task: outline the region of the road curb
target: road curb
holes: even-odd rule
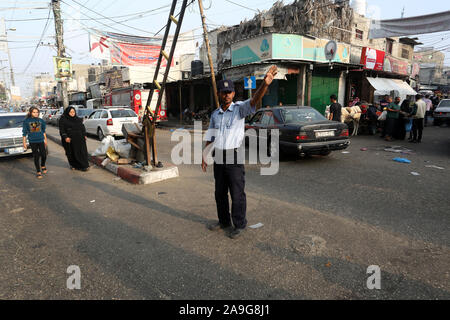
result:
[[[124,180],[130,183],[135,184],[149,184],[162,181],[167,179],[179,177],[178,167],[171,165],[166,165],[166,167],[162,169],[155,169],[149,172],[143,172],[112,163],[109,163],[103,166],[102,164],[105,158],[89,155],[89,161],[96,165],[109,171]],[[48,139],[62,146],[61,139],[52,135],[47,134]]]

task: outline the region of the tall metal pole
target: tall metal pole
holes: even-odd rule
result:
[[[217,89],[215,75],[212,57],[211,52],[206,25],[205,20],[206,19],[204,13],[202,0],[198,0],[199,7],[201,16],[203,29],[204,39],[207,49],[208,59],[211,73],[212,89],[213,91],[216,108],[220,107],[217,93]]]
[[[10,67],[11,86],[15,86],[15,82],[13,68],[11,57],[10,51],[8,43],[6,43],[7,49],[8,58]],[[5,32],[6,34],[7,37],[7,32]]]
[[[65,49],[63,39],[63,25],[61,17],[60,2],[59,0],[52,0],[52,7],[54,15],[55,24],[56,40],[57,49],[58,53],[58,57],[65,57]],[[67,89],[67,80],[61,80],[61,92],[63,103],[64,110],[69,106],[69,101]]]

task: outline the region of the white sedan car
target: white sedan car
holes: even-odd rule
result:
[[[20,154],[31,153],[31,149],[24,150],[23,145],[22,130],[22,126],[27,114],[25,113],[0,113],[0,157],[2,157]]]
[[[114,108],[98,109],[89,116],[84,122],[85,127],[88,134],[97,135],[100,141],[104,139],[107,135],[116,136],[123,136],[122,129],[123,124],[128,123],[138,123],[139,121],[137,114],[132,110],[128,107],[112,107]]]

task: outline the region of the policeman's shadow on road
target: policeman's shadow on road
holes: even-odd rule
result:
[[[268,284],[235,272],[225,266],[216,263],[209,257],[203,257],[158,238],[131,226],[119,220],[107,218],[98,214],[98,210],[81,209],[63,200],[68,197],[66,188],[41,189],[38,202],[45,205],[47,210],[58,218],[58,223],[63,223],[71,230],[76,230],[76,235],[83,234],[82,240],[78,240],[67,250],[74,250],[81,255],[86,257],[91,264],[87,265],[80,263],[75,256],[67,265],[79,265],[83,284],[80,292],[67,292],[67,298],[83,296],[84,291],[88,296],[94,290],[97,283],[86,279],[96,279],[103,282],[107,276],[93,273],[97,270],[117,278],[118,283],[111,283],[111,287],[105,289],[105,295],[95,297],[100,299],[125,298],[119,290],[116,295],[109,297],[119,283],[145,299],[264,299],[306,299],[302,295],[278,288],[274,288]],[[35,193],[23,187],[35,180],[25,175],[20,179],[13,179],[9,181],[14,187],[24,189],[22,196],[26,199],[36,197]],[[113,188],[104,188],[104,184],[99,184],[80,178],[79,181],[99,187],[114,196],[123,191]],[[144,204],[155,203],[126,192],[122,195],[128,200],[140,202]],[[5,172],[0,171],[1,179],[8,177]],[[164,210],[169,214],[173,214],[166,206]],[[49,252],[48,255],[58,255],[58,252]],[[67,239],[71,240],[71,235],[67,233]],[[169,235],[172,230],[166,230]],[[66,270],[60,270],[63,275]],[[66,285],[64,280],[60,285]],[[82,276],[89,272],[89,276]]]
[[[74,180],[79,182],[83,184],[89,185],[97,189],[102,191],[106,194],[112,197],[122,199],[129,203],[137,204],[162,213],[178,218],[184,219],[192,222],[204,224],[205,226],[211,221],[202,216],[193,213],[188,211],[175,209],[165,205],[161,203],[150,198],[145,198],[133,193],[118,188],[114,186],[99,182],[94,181],[81,177],[75,177]]]
[[[294,248],[284,248],[276,246],[271,243],[256,243],[256,247],[265,252],[278,257],[294,262],[298,262],[307,265],[322,275],[325,280],[329,282],[352,292],[350,296],[341,297],[336,299],[396,299],[444,299],[448,300],[450,297],[450,292],[436,288],[422,282],[408,279],[403,274],[394,274],[383,270],[383,266],[380,265],[381,271],[381,290],[367,288],[367,279],[372,275],[367,273],[367,269],[370,265],[364,266],[348,261],[348,260],[318,255],[311,255],[300,252]],[[376,266],[376,261],[372,264]],[[443,274],[443,283],[445,282]]]

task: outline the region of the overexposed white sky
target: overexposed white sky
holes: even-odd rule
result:
[[[99,61],[90,57],[88,32],[90,28],[127,34],[133,34],[143,36],[151,36],[165,25],[170,7],[172,1],[136,0],[62,0],[61,7],[64,24],[64,29],[66,53],[73,57],[73,63],[98,63]],[[6,27],[17,29],[13,31],[8,31],[8,38],[15,75],[17,85],[21,87],[23,97],[30,96],[32,92],[32,77],[44,73],[53,74],[53,66],[52,57],[57,54],[53,46],[55,42],[54,37],[55,31],[54,26],[53,13],[49,11],[49,1],[29,0],[0,0],[0,18],[6,19]],[[251,0],[242,1],[236,0],[204,0],[208,27],[213,29],[221,25],[234,25],[246,19],[250,19],[260,10],[267,10],[277,1]],[[404,7],[405,17],[421,15],[439,12],[448,10],[443,5],[446,1],[438,0],[428,0],[425,5],[424,0],[368,0],[368,8],[372,12],[379,12],[381,19],[399,18]],[[444,33],[421,35],[418,39],[425,44],[446,50],[446,64],[450,66],[450,31]],[[202,43],[201,30],[201,21],[198,8],[198,3],[194,2],[188,9],[184,18],[182,31],[196,29],[197,40]],[[8,61],[2,61],[2,66],[8,66],[4,71],[10,70]],[[36,47],[42,36],[42,43],[52,45]],[[8,59],[6,53],[0,53],[0,60]],[[47,23],[46,33],[42,32]],[[4,78],[0,72],[0,80]],[[9,78],[9,71],[5,77]],[[293,1],[284,1],[288,3]]]

